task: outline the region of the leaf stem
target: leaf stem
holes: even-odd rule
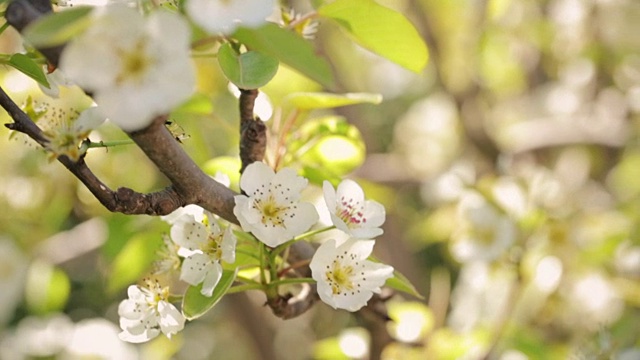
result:
[[[127,140],[122,140],[106,141],[108,142],[102,141],[96,142],[88,141],[88,148],[105,148],[118,146],[135,144],[132,140],[126,139]]]

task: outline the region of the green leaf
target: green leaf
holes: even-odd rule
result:
[[[24,54],[16,53],[9,58],[9,64],[16,69],[26,75],[35,80],[39,83],[48,88],[50,88],[50,84],[48,82],[44,72],[41,66],[36,63],[33,59],[28,56]]]
[[[256,89],[265,85],[274,77],[278,69],[279,61],[274,58],[256,51],[248,51],[239,55],[233,48],[230,43],[225,43],[220,48],[218,52],[218,60],[223,72],[228,79],[237,86],[242,89]]]
[[[317,181],[321,184],[323,179],[329,180],[346,175],[362,165],[366,152],[365,145],[358,128],[350,124],[343,117],[330,116],[306,121],[292,137],[287,146],[289,150],[284,159],[285,164],[296,163],[301,164],[305,170],[305,175],[313,182]],[[319,174],[321,178],[314,176]]]
[[[366,103],[379,104],[382,100],[382,95],[378,94],[364,93],[355,93],[337,94],[317,92],[303,92],[299,93],[295,93],[288,96],[283,100],[285,104],[299,109],[303,109],[307,110],[314,109],[332,108],[355,104]]]
[[[27,276],[25,291],[26,304],[30,312],[38,314],[43,314],[60,311],[64,308],[67,303],[71,288],[70,280],[64,271],[48,263],[37,260],[32,263]]]
[[[378,4],[372,0],[338,0],[317,9],[319,15],[333,20],[352,36],[357,43],[370,50],[416,73],[421,72],[427,64],[428,56],[427,46],[414,26],[401,14],[393,10]]]
[[[57,46],[66,43],[73,37],[88,27],[91,23],[91,19],[87,16],[93,9],[93,7],[87,6],[79,6],[67,10],[48,14],[37,21],[31,24],[24,30],[23,35],[27,41],[36,48]]]
[[[416,297],[420,299],[424,299],[423,295],[419,293],[413,285],[403,274],[396,270],[394,270],[393,277],[388,279],[385,284],[385,286],[389,287],[398,291],[400,291]]]
[[[328,88],[334,88],[334,81],[330,66],[327,61],[316,54],[311,44],[293,32],[286,30],[275,24],[270,23],[256,29],[239,28],[233,36],[233,37],[251,49],[273,57],[292,68]]]
[[[183,313],[188,320],[193,320],[203,315],[219,302],[229,289],[233,283],[238,271],[237,267],[234,271],[223,271],[221,278],[215,288],[211,297],[206,297],[200,293],[203,284],[196,286],[189,286],[183,298],[182,309]]]
[[[127,243],[117,255],[112,264],[112,269],[107,284],[107,292],[112,294],[129,285],[134,283],[148,270],[150,266],[157,257],[156,253],[162,243],[161,235],[158,232],[149,230],[138,234],[129,239]]]
[[[209,96],[201,93],[196,93],[183,103],[181,104],[172,111],[172,115],[176,114],[180,115],[187,114],[196,114],[207,115],[213,113],[213,104]]]

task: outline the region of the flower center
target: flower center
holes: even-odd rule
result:
[[[254,202],[254,207],[258,209],[262,214],[261,220],[262,224],[267,225],[265,224],[270,223],[274,226],[284,226],[284,219],[282,215],[289,207],[278,205],[275,200],[273,196],[269,196],[266,202],[261,201],[261,199],[256,199]]]
[[[121,50],[119,54],[122,62],[122,68],[120,73],[116,79],[116,83],[120,84],[131,79],[136,82],[142,81],[148,70],[154,63],[154,59],[146,54],[144,41],[140,41],[136,46],[131,49]]]
[[[343,196],[337,206],[336,213],[339,218],[344,221],[346,225],[350,228],[358,227],[367,222],[362,211],[362,205],[358,202],[354,203],[353,199],[347,199]]]
[[[351,279],[355,274],[354,268],[348,265],[344,267],[338,260],[334,260],[332,266],[333,267],[327,266],[328,269],[325,274],[328,282],[332,289],[332,293],[335,295],[344,294],[345,296],[347,292],[352,292],[355,287],[354,283]]]
[[[204,253],[215,259],[220,259],[222,256],[222,248],[221,244],[223,236],[223,234],[216,235],[214,234],[210,234],[207,242],[200,248]]]

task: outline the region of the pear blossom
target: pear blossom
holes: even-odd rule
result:
[[[453,235],[452,250],[453,257],[462,262],[475,261],[493,261],[502,255],[516,240],[518,233],[517,225],[510,217],[500,211],[480,195],[474,192],[469,192],[463,196],[458,206],[459,225]]]
[[[179,254],[180,246],[173,242],[169,236],[163,233],[163,245],[157,252],[159,259],[154,262],[153,267],[152,275],[157,275],[170,272],[179,269],[182,263]]]
[[[324,198],[330,213],[333,224],[339,229],[356,238],[373,238],[382,234],[383,230],[379,228],[385,221],[385,210],[383,206],[377,202],[370,200],[365,200],[364,193],[361,187],[354,180],[344,179],[338,186],[336,191],[328,181],[323,182],[323,188]]]
[[[185,214],[174,223],[171,229],[171,237],[175,243],[189,251],[182,265],[180,279],[194,286],[203,283],[201,293],[206,296],[212,296],[213,291],[222,276],[222,270],[221,260],[230,263],[235,262],[235,249],[237,241],[230,228],[222,229],[213,215],[207,211],[203,211],[204,215],[201,221],[191,214]]]
[[[292,168],[285,168],[276,173],[266,164],[259,162],[254,162],[246,168],[240,180],[240,187],[247,195],[235,195],[235,202],[234,213],[237,217],[243,230],[250,232],[262,242],[271,247],[275,247],[287,241],[309,229],[318,219],[317,211],[311,203],[300,202],[301,191],[307,186],[308,182],[305,178],[298,176]]]
[[[188,0],[185,5],[187,14],[192,18],[194,22],[210,33],[219,33],[227,35],[232,34],[239,25],[254,28],[259,26],[265,23],[268,16],[272,14],[276,4],[275,0]]]
[[[61,56],[60,67],[70,79],[84,89],[92,92],[94,100],[102,108],[104,115],[124,130],[130,132],[142,129],[148,126],[155,117],[166,113],[189,97],[195,88],[195,71],[189,55],[190,49],[190,32],[188,24],[180,16],[161,10],[154,11],[146,19],[134,9],[123,6],[107,6],[94,8],[92,25],[83,33],[68,44]]]
[[[72,160],[77,161],[87,150],[81,146],[83,141],[88,137],[89,133],[100,125],[106,120],[98,107],[91,107],[79,113],[71,108],[69,113],[61,109],[57,109],[53,107],[45,110],[46,112],[42,121],[43,135],[48,141],[46,148],[50,153],[52,159],[64,155],[68,156]]]
[[[365,306],[374,293],[379,293],[386,280],[393,276],[393,267],[383,264],[370,261],[366,259],[372,252],[375,240],[360,240],[351,238],[339,245],[334,238],[324,242],[315,253],[310,264],[313,279],[317,281],[317,290],[321,300],[335,309],[341,308],[350,311],[356,311]]]
[[[157,337],[161,332],[169,338],[184,328],[185,318],[182,314],[175,306],[168,302],[169,292],[169,287],[162,287],[158,282],[146,279],[144,287],[136,285],[133,285],[128,288],[128,299],[124,300],[119,304],[118,311],[120,318],[120,326],[123,331],[118,335],[121,340],[133,343],[141,343]]]

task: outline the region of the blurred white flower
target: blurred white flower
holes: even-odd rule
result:
[[[161,287],[159,283],[147,279],[145,287],[133,285],[128,288],[128,299],[124,300],[119,304],[118,311],[120,318],[120,326],[123,331],[119,335],[121,340],[134,343],[139,343],[148,341],[158,336],[161,332],[169,338],[184,328],[185,318],[175,306],[168,302],[169,292],[169,287]]]
[[[333,224],[339,229],[356,238],[373,238],[382,234],[383,230],[379,227],[385,222],[385,210],[383,206],[375,201],[365,199],[363,189],[354,181],[345,178],[338,186],[336,191],[328,181],[323,182],[323,188],[324,198],[330,213]]]
[[[71,339],[73,331],[73,323],[65,314],[51,314],[43,317],[30,316],[23,319],[19,322],[14,332],[3,338],[0,344],[0,358],[7,359],[54,358],[63,351]]]
[[[477,193],[469,192],[463,196],[458,206],[458,216],[460,224],[453,235],[451,250],[454,257],[461,262],[466,262],[475,260],[490,261],[497,259],[515,242],[518,234],[517,226],[512,219],[502,213]]]
[[[155,262],[154,261],[152,274],[155,275],[171,272],[180,268],[181,264],[181,260],[178,253],[181,247],[174,242],[173,242],[169,236],[165,234],[162,235],[163,244],[157,252],[158,258]]]
[[[23,297],[25,282],[29,264],[26,258],[12,240],[5,238],[0,238],[0,326],[6,323],[12,318],[14,309]]]
[[[53,98],[58,98],[60,93],[60,86],[64,86],[68,87],[74,85],[73,82],[68,79],[58,67],[53,72],[49,73],[46,69],[45,71],[45,75],[48,82],[49,82],[50,88],[48,88],[39,83],[38,84],[43,93]]]
[[[315,253],[310,264],[313,279],[317,281],[317,290],[321,300],[335,309],[344,309],[350,311],[356,311],[365,306],[374,293],[378,293],[388,278],[393,277],[393,267],[383,264],[370,261],[366,259],[372,252],[375,241],[371,240],[364,240],[350,239],[338,246],[335,240],[330,239],[322,244]]]
[[[308,182],[305,178],[298,176],[292,168],[285,168],[276,173],[268,166],[261,162],[254,162],[245,169],[240,181],[240,187],[249,196],[241,195],[235,196],[234,214],[237,216],[243,230],[250,232],[268,246],[275,247],[287,241],[309,229],[318,219],[318,215],[314,206],[310,203],[299,201],[301,191],[307,186]]]
[[[193,20],[197,24],[207,31],[214,34],[221,33],[227,35],[233,33],[238,26],[242,26],[254,28],[259,26],[265,23],[267,18],[273,11],[276,4],[274,0],[188,0],[185,6],[186,12]]]
[[[223,269],[221,263],[222,259],[229,264],[235,262],[235,249],[237,241],[229,226],[223,231],[211,212],[204,211],[205,217],[201,220],[197,220],[193,215],[185,214],[172,225],[171,232],[171,237],[175,243],[191,252],[185,259],[182,265],[180,279],[194,286],[203,283],[201,293],[206,296],[211,296],[215,287],[221,278]]]
[[[78,359],[127,360],[134,360],[139,358],[138,354],[134,346],[120,340],[118,336],[119,330],[117,326],[109,321],[101,318],[94,318],[80,321],[74,327],[71,338],[68,344],[59,359],[63,359],[67,360]]]
[[[92,25],[88,30],[68,44],[61,56],[60,67],[70,79],[83,88],[92,92],[95,100],[106,116],[124,130],[129,132],[142,129],[149,125],[156,116],[166,113],[189,97],[195,88],[195,74],[193,65],[190,59],[190,39],[189,28],[186,22],[178,16],[161,10],[153,12],[145,19],[135,10],[121,5],[96,8]]]

